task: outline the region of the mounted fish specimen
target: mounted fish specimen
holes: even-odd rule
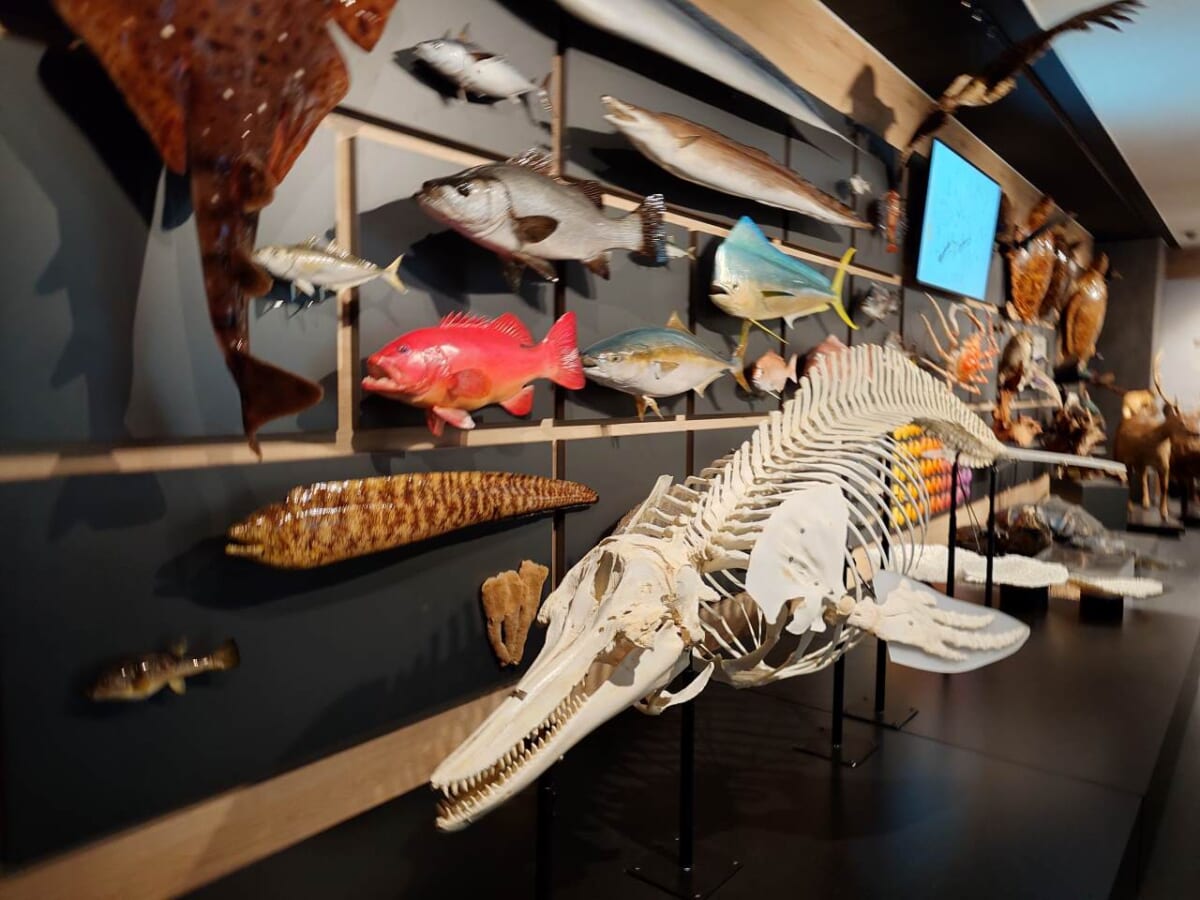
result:
[[[503,163],[485,164],[451,176],[426,182],[415,197],[427,214],[502,257],[512,290],[518,290],[524,267],[529,267],[549,282],[559,281],[552,260],[580,260],[591,272],[608,279],[612,249],[624,249],[662,263],[667,255],[663,218],[665,205],[662,195],[647,196],[635,211],[613,220],[604,214],[601,189],[595,182],[568,182],[551,176],[553,162],[549,156],[535,150]]]
[[[908,224],[904,200],[899,191],[891,188],[876,202],[876,227],[884,236],[887,242],[887,253],[897,253],[907,234]]]
[[[518,665],[521,661],[528,633],[538,608],[544,583],[549,574],[547,567],[525,560],[518,571],[509,570],[487,579],[481,589],[482,603],[487,623],[488,638],[499,661],[502,666]]]
[[[1120,32],[1123,23],[1130,23],[1139,8],[1145,5],[1141,0],[1118,0],[1105,3],[1064,20],[1052,28],[1037,32],[1029,37],[1010,46],[980,73],[959,75],[935,102],[935,106],[913,134],[902,154],[901,165],[905,164],[920,141],[937,133],[960,108],[988,106],[1004,98],[1015,89],[1019,75],[1025,67],[1033,64],[1046,52],[1057,37],[1070,31],[1089,31],[1096,25]]]
[[[256,433],[263,423],[313,406],[323,395],[318,385],[249,355],[248,298],[265,295],[271,279],[252,259],[258,216],[307,144],[317,125],[347,92],[350,76],[326,25],[332,20],[361,48],[370,50],[380,37],[395,0],[364,0],[351,4],[312,0],[263,0],[253,3],[230,3],[202,0],[186,3],[163,3],[156,0],[54,0],[53,7],[98,57],[173,172],[189,173],[211,322],[241,396],[243,426],[251,447],[259,453]]]
[[[583,388],[585,380],[577,345],[575,313],[564,314],[537,345],[528,330],[512,312],[491,320],[463,313],[450,313],[438,326],[407,332],[368,358],[368,374],[361,383],[364,390],[426,410],[428,428],[436,436],[441,436],[445,423],[468,431],[476,426],[469,412],[497,403],[514,416],[528,416],[533,409],[534,389],[532,382],[542,377],[569,389]]]
[[[1106,254],[1100,253],[1093,261],[1091,267],[1076,281],[1074,291],[1063,309],[1059,323],[1060,353],[1065,360],[1075,361],[1080,372],[1087,372],[1088,365],[1097,352],[1096,344],[1104,325],[1108,301],[1107,277],[1109,268],[1109,260]]]
[[[752,323],[778,339],[763,323],[781,317],[789,327],[799,318],[833,309],[850,328],[856,328],[845,308],[841,297],[847,268],[854,253],[853,247],[845,253],[832,281],[819,271],[782,251],[768,240],[759,227],[748,217],[741,217],[716,251],[710,296],[715,305],[727,314],[744,320],[736,354],[740,360],[744,356]]]
[[[448,33],[442,38],[420,42],[412,49],[416,57],[458,87],[460,99],[466,100],[468,94],[496,100],[507,99],[514,103],[519,103],[533,95],[547,111],[551,108],[548,91],[549,75],[541,84],[537,84],[517,70],[505,57],[485,50],[470,41],[468,32],[469,26],[465,26],[456,39]]]
[[[1074,292],[1076,281],[1083,270],[1075,258],[1077,244],[1069,242],[1061,230],[1056,229],[1053,233],[1055,252],[1055,264],[1050,284],[1038,315],[1042,321],[1051,322],[1057,321],[1063,308]]]
[[[900,313],[901,309],[901,298],[899,289],[886,287],[878,283],[873,283],[870,289],[857,303],[856,310],[868,319],[875,322],[883,322]]]
[[[972,394],[981,395],[981,386],[988,383],[987,372],[991,369],[1000,353],[990,313],[984,313],[986,324],[966,306],[956,304],[948,320],[935,299],[925,294],[939,319],[943,335],[940,341],[926,314],[921,314],[927,333],[939,357],[939,364],[921,357],[918,361],[944,378],[948,386],[957,386]],[[958,317],[961,313],[976,330],[964,338]]]
[[[941,671],[966,670],[1011,653],[1026,639],[1028,628],[1012,619],[938,596],[932,604],[893,597],[881,568],[908,569],[904,558],[926,526],[925,516],[889,535],[887,475],[898,464],[919,479],[918,459],[897,453],[892,430],[918,419],[969,467],[986,467],[999,458],[1051,460],[1054,456],[1000,446],[977,415],[907,359],[870,344],[830,356],[798,385],[795,397],[768,418],[739,450],[681,484],[664,475],[635,513],[575,565],[543,604],[538,620],[547,625],[546,645],[522,680],[485,722],[437,768],[430,780],[441,793],[437,827],[455,831],[478,819],[528,785],[593,730],[631,705],[652,714],[694,697],[713,679],[743,688],[825,669],[870,633],[889,642],[889,652],[911,651],[908,664]],[[674,696],[665,688],[694,661],[700,675]],[[1085,464],[1113,470],[1113,464],[1086,459]]]
[[[795,383],[798,379],[797,369],[798,355],[794,354],[786,362],[780,354],[774,351],[766,351],[754,364],[751,375],[751,384],[759,391],[780,398],[789,381]]]
[[[225,671],[238,667],[240,660],[237,644],[232,639],[225,642],[210,654],[196,655],[188,653],[185,641],[175,644],[166,652],[152,651],[120,661],[103,670],[86,695],[93,701],[143,701],[168,687],[173,693],[183,695],[186,690],[186,679],[203,673]]]
[[[265,269],[275,278],[289,281],[294,289],[310,297],[314,296],[318,290],[335,292],[364,285],[376,279],[383,280],[400,293],[407,293],[407,288],[396,274],[404,256],[399,256],[385,269],[358,257],[330,242],[323,249],[315,237],[302,244],[282,245],[268,245],[254,250],[253,261]]]
[[[1027,323],[1036,321],[1052,281],[1057,260],[1054,237],[1047,226],[1054,208],[1053,200],[1045,195],[1031,212],[1024,226],[1017,229],[1014,235],[1015,243],[1007,252],[1010,300],[1008,308],[1010,318]]]
[[[873,227],[842,202],[807,181],[760,149],[739,143],[707,127],[671,114],[653,112],[610,96],[600,98],[606,109],[605,120],[618,129],[642,154],[673,175],[708,188],[807,216],[833,225],[865,229]]]
[[[590,505],[597,501],[596,492],[581,484],[538,476],[496,472],[463,471],[411,474],[322,483],[292,489],[284,502],[265,507],[229,529],[226,553],[282,569],[308,569],[420,542],[475,525]]]
[[[773,107],[797,120],[844,139],[849,140],[822,119],[812,98],[774,64],[738,36],[685,0],[558,0],[559,5],[589,24],[671,59]]]
[[[599,384],[634,396],[638,418],[643,419],[647,407],[662,417],[655,399],[693,391],[702,397],[707,385],[729,372],[744,390],[749,391],[740,357],[726,358],[710,350],[690,332],[674,312],[665,327],[645,327],[629,330],[593,344],[582,352],[583,371],[588,379]]]
[[[808,375],[818,365],[824,357],[843,352],[850,348],[835,335],[828,335],[815,347],[806,354],[802,375]]]

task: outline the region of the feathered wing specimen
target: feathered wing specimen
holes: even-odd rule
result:
[[[252,258],[258,218],[323,118],[347,92],[349,73],[327,26],[333,21],[361,48],[370,50],[380,37],[396,0],[365,0],[331,3],[326,0],[263,0],[237,3],[202,0],[180,3],[157,0],[54,0],[55,9],[96,55],[172,171],[189,174],[211,323],[240,394],[244,429],[251,447],[257,452],[256,430],[267,421],[311,407],[323,396],[320,386],[249,354],[248,299],[268,292],[272,280]]]
[[[828,666],[869,632],[967,668],[1016,649],[1027,634],[1024,625],[993,614],[969,615],[904,591],[883,595],[874,588],[875,565],[905,570],[903,548],[920,543],[924,518],[889,536],[890,476],[895,464],[924,492],[918,462],[890,437],[894,428],[916,421],[971,467],[984,466],[1001,457],[1062,460],[1053,455],[1004,447],[973,412],[927,374],[893,351],[869,344],[827,356],[802,380],[794,396],[733,454],[680,485],[666,475],[616,532],[583,557],[546,601],[539,617],[548,627],[544,649],[512,694],[492,716],[436,770],[431,781],[443,794],[437,822],[442,829],[461,829],[523,788],[593,729],[631,705],[653,714],[697,694],[712,677],[737,686],[755,686]],[[675,697],[664,692],[669,682],[695,662],[703,671]],[[1121,469],[1109,461],[1079,460],[1079,465]]]
[[[980,107],[990,105],[1004,98],[1015,89],[1017,77],[1025,66],[1032,64],[1044,54],[1059,35],[1073,31],[1088,31],[1097,25],[1120,32],[1123,23],[1131,23],[1137,10],[1145,5],[1143,0],[1116,0],[1072,16],[1052,28],[1041,31],[1011,46],[980,73],[959,75],[936,101],[933,109],[917,128],[902,154],[901,165],[905,164],[920,141],[937,133],[961,107]]]

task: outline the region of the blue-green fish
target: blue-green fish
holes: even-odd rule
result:
[[[832,281],[814,268],[783,252],[773,245],[749,217],[741,217],[716,252],[710,297],[719,308],[728,314],[745,320],[739,351],[739,358],[744,351],[750,324],[754,324],[771,333],[762,323],[768,320],[782,318],[790,327],[797,318],[833,309],[846,324],[856,329],[845,308],[841,296],[846,271],[854,252],[853,247],[844,254]]]
[[[742,388],[749,391],[740,359],[724,357],[712,351],[692,335],[676,314],[672,315],[666,327],[643,327],[630,330],[598,342],[583,351],[582,360],[585,375],[594,382],[634,396],[639,420],[648,407],[661,417],[655,398],[674,396],[692,390],[701,396],[707,386],[726,373],[732,374]]]

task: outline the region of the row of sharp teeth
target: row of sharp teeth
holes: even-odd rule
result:
[[[445,798],[438,803],[438,817],[449,818],[470,814],[481,802],[489,797],[532,757],[543,749],[564,724],[576,713],[587,698],[581,681],[546,719],[532,730],[488,768],[467,778],[447,783],[440,788]]]

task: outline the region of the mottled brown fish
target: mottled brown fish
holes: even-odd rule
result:
[[[256,432],[265,422],[311,407],[323,396],[319,385],[249,355],[248,299],[269,291],[272,279],[252,260],[258,216],[307,144],[317,125],[346,93],[350,76],[327,27],[331,19],[361,48],[370,50],[380,37],[395,0],[256,0],[252,2],[132,0],[54,0],[55,9],[97,56],[173,172],[189,172],[211,322],[241,396],[243,426],[251,447],[258,453]]]
[[[1010,302],[1009,311],[1012,317],[1026,323],[1034,322],[1038,317],[1053,277],[1057,257],[1053,233],[1046,227],[1053,211],[1054,201],[1045,195],[1031,211],[1023,229],[1016,233],[1017,242],[1008,252]]]
[[[283,503],[269,505],[229,529],[226,554],[246,557],[273,567],[292,569],[312,568],[433,538],[468,526],[596,503],[597,494],[582,484],[538,476],[507,473],[466,471],[411,474],[322,483],[293,489]]]
[[[153,651],[119,661],[103,671],[86,695],[93,701],[139,701],[147,699],[166,687],[176,694],[186,693],[185,679],[196,675],[236,668],[241,661],[236,641],[231,639],[226,641],[209,655],[192,655],[187,652],[186,643],[181,642],[166,652]]]

